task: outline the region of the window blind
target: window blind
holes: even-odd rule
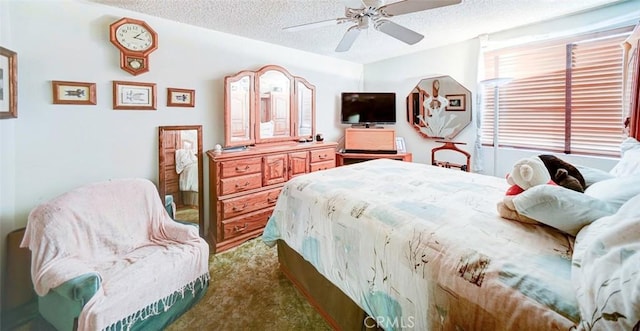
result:
[[[502,86],[487,86],[483,88],[481,139],[483,145],[493,146],[495,99],[498,95],[498,146],[580,154],[617,156],[623,136],[622,101],[622,71],[623,53],[620,45],[629,34],[632,27],[618,29],[547,42],[508,48],[486,52],[484,67],[486,79],[510,77],[512,81]]]

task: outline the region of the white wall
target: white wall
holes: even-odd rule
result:
[[[158,182],[158,125],[203,125],[204,151],[223,141],[223,77],[247,69],[255,70],[267,64],[281,65],[294,75],[303,77],[317,87],[317,131],[323,133],[328,141],[336,141],[343,133],[336,119],[337,97],[342,90],[357,90],[361,85],[363,65],[307,53],[118,9],[81,1],[56,1],[0,0],[0,44],[18,53],[18,119],[0,120],[0,244],[4,252],[6,235],[9,231],[25,226],[28,214],[33,207],[70,189],[90,182],[122,177],[142,177]],[[119,68],[119,52],[109,41],[109,24],[125,16],[144,20],[159,34],[159,48],[150,55],[150,72],[133,77]],[[157,111],[125,111],[112,109],[112,80],[157,83]],[[97,105],[52,105],[51,80],[94,82],[97,86]],[[166,107],[166,87],[196,89],[195,108]],[[205,200],[208,201],[208,164],[205,158]],[[1,267],[5,270],[5,257],[3,252]]]

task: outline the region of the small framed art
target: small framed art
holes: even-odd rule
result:
[[[113,81],[113,109],[122,110],[156,110],[156,84],[152,83],[131,82],[125,81]]]
[[[0,119],[9,118],[17,118],[17,53],[0,46]]]
[[[167,88],[167,106],[172,107],[194,107],[195,101],[195,90],[187,89],[171,88]]]
[[[456,94],[452,95],[446,95],[445,98],[449,101],[449,105],[446,108],[447,111],[465,111],[465,95],[463,94]]]
[[[406,148],[405,141],[403,137],[396,137],[396,148],[398,153],[406,153]]]
[[[52,81],[53,104],[73,104],[92,105],[96,105],[96,83],[61,81]]]

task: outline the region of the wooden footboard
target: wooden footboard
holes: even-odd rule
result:
[[[280,268],[286,276],[310,303],[323,317],[332,328],[336,330],[379,330],[374,327],[375,322],[372,318],[367,318],[367,314],[339,289],[324,277],[308,262],[292,249],[282,240],[278,240],[277,243]]]

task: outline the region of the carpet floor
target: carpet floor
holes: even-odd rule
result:
[[[209,287],[204,297],[188,311],[166,328],[166,331],[200,330],[213,331],[239,330],[292,331],[302,330],[315,331],[331,330],[331,328],[317,312],[295,288],[279,269],[276,247],[269,247],[258,237],[228,251],[210,256],[209,263],[211,279]],[[17,331],[39,331],[52,330],[51,326],[39,317],[32,321],[15,329]]]
[[[227,251],[211,256],[209,261],[211,280],[210,285],[206,294],[196,305],[168,327],[166,331],[193,330],[303,330],[332,330],[324,320],[299,292],[293,286],[280,270],[277,258],[277,249],[266,246],[259,237]]]

